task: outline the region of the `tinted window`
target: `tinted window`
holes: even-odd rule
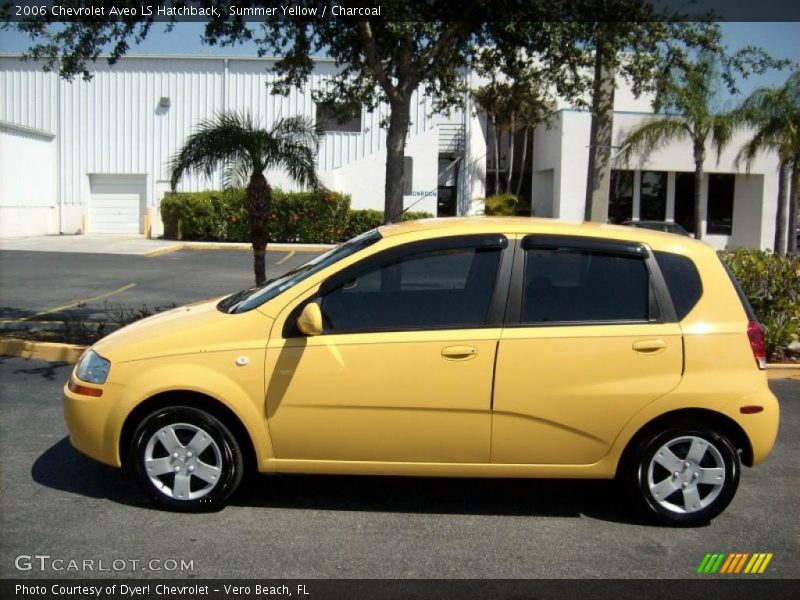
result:
[[[567,322],[643,321],[649,320],[650,290],[649,274],[644,259],[639,257],[606,253],[582,249],[556,248],[533,248],[526,251],[526,260],[523,294],[522,322],[531,324]]]
[[[351,104],[338,104],[327,102],[319,102],[316,107],[317,111],[316,123],[318,128],[324,132],[361,132],[361,110],[360,106]]]
[[[708,180],[708,218],[707,233],[712,234],[731,235],[732,231],[733,205],[734,199],[735,176],[727,174],[710,174]]]
[[[642,171],[641,178],[640,211],[639,219],[644,220],[664,220],[666,212],[666,202],[667,174],[664,172],[648,171]]]
[[[634,175],[634,171],[611,170],[611,176],[609,199],[609,214],[608,221],[611,223],[621,223],[632,218]]]
[[[323,296],[321,305],[326,333],[392,330],[479,327],[485,324],[495,284],[501,248],[458,248],[418,253],[391,260],[361,274]]]
[[[703,291],[700,276],[694,264],[689,258],[676,254],[661,252],[654,252],[655,256],[660,269],[664,277],[678,320],[682,320],[693,308],[701,296]]]
[[[218,308],[224,312],[235,313],[242,313],[261,305],[294,286],[305,279],[340,260],[368,247],[380,240],[382,235],[376,230],[370,230],[316,257],[304,264],[275,279],[267,281],[264,285],[239,292],[223,300],[218,304]]]

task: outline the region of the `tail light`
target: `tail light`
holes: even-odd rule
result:
[[[766,350],[765,331],[763,325],[757,321],[750,321],[748,325],[747,332],[748,337],[753,354],[759,369],[764,370],[766,367]]]

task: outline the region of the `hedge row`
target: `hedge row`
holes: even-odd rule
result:
[[[752,250],[739,249],[734,252],[721,252],[720,254],[741,284],[744,292],[750,302],[759,321],[765,326],[768,356],[779,361],[787,357],[789,345],[800,340],[800,258],[791,256],[783,257],[767,252]]]
[[[383,223],[383,212],[374,210],[350,210],[350,196],[330,191],[288,192],[273,188],[269,230],[269,242],[334,243],[346,240]],[[245,204],[245,192],[242,188],[217,191],[166,194],[161,204],[161,213],[165,229],[165,237],[173,239],[236,242],[249,242],[249,237]],[[432,217],[429,213],[418,212],[405,214],[405,220]]]

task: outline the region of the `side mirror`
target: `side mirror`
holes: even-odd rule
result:
[[[321,334],[323,329],[322,320],[322,314],[319,305],[315,302],[309,302],[304,308],[297,320],[297,327],[302,333],[308,336],[313,336]]]

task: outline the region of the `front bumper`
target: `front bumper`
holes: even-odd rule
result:
[[[115,403],[108,392],[112,391],[104,386],[102,397],[92,397],[76,393],[70,390],[68,381],[63,388],[63,411],[69,434],[71,444],[82,453],[105,464],[116,467],[122,466],[119,454],[119,433],[114,425],[115,420],[113,414]]]

